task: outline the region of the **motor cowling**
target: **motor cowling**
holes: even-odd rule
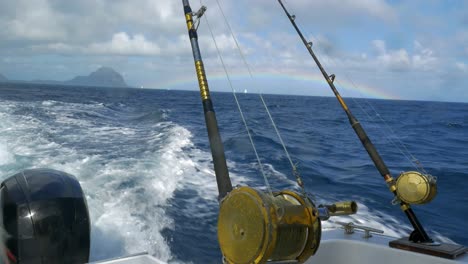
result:
[[[64,172],[48,169],[29,169],[16,174],[3,181],[0,186],[0,222],[7,234],[5,244],[8,257],[12,263],[85,263],[89,261],[90,240],[90,220],[86,200],[78,180],[73,176]]]

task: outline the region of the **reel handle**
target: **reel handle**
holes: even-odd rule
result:
[[[329,219],[332,216],[348,215],[355,214],[357,211],[358,207],[356,202],[354,201],[341,201],[343,202],[338,202],[328,205],[320,205],[318,206],[319,216],[320,220],[324,221]]]

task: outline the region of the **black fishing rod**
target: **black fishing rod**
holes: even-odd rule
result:
[[[182,0],[184,8],[185,17],[191,44],[195,65],[196,72],[203,106],[205,119],[212,156],[220,200],[225,197],[228,193],[232,191],[232,185],[227,167],[223,144],[220,136],[215,113],[210,95],[209,89],[204,67],[199,48],[197,30],[193,18],[194,15],[198,20],[206,10],[206,7],[202,6],[198,12],[193,13],[188,0]]]
[[[351,125],[373,162],[377,169],[383,177],[392,193],[397,197],[397,188],[394,180],[389,171],[388,167],[387,167],[361,125],[356,118],[351,112],[336,88],[334,84],[335,74],[329,75],[322,66],[312,49],[312,42],[308,42],[305,38],[295,22],[295,15],[290,15],[281,0],[277,0],[288,17],[293,26],[311,55],[340,104],[347,116]],[[412,225],[414,230],[410,237],[411,241],[416,242],[429,243],[434,242],[427,234],[408,203],[401,201],[400,206],[407,216]]]

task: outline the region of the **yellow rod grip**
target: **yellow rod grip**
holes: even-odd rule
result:
[[[196,61],[195,64],[196,72],[199,84],[200,92],[202,100],[205,100],[210,98],[209,89],[204,68],[203,63],[202,61]]]

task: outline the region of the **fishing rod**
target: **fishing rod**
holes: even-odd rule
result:
[[[223,262],[232,264],[243,263],[264,263],[268,261],[285,263],[291,261],[295,263],[304,263],[311,256],[315,254],[320,244],[321,234],[321,220],[326,220],[331,216],[355,214],[357,210],[357,204],[353,201],[340,202],[329,205],[322,205],[318,207],[305,195],[292,190],[284,190],[276,192],[257,190],[248,186],[240,186],[232,187],[226,164],[226,160],[222,143],[219,133],[215,114],[209,92],[208,85],[198,44],[197,30],[200,20],[207,8],[202,6],[199,11],[193,13],[188,0],[182,0],[186,22],[190,39],[203,106],[213,159],[218,187],[220,203],[217,228],[219,245],[223,255]]]
[[[347,116],[351,125],[374,164],[377,169],[383,177],[387,184],[390,190],[400,202],[400,207],[404,212],[408,218],[414,229],[409,238],[412,242],[427,243],[432,243],[433,241],[428,235],[421,224],[410,206],[410,202],[417,203],[422,203],[429,202],[435,195],[435,182],[430,175],[423,175],[416,172],[411,172],[406,174],[402,174],[399,178],[398,184],[402,176],[407,178],[400,182],[403,186],[405,183],[408,188],[409,178],[418,178],[427,181],[427,194],[424,201],[419,201],[419,197],[411,199],[406,199],[409,202],[404,202],[405,196],[411,196],[411,194],[405,193],[399,193],[399,189],[405,189],[403,188],[398,188],[398,185],[391,175],[388,168],[381,157],[365,131],[354,115],[353,115],[334,85],[335,75],[328,75],[312,49],[313,43],[307,41],[295,22],[295,16],[290,14],[283,4],[281,0],[278,0],[279,3],[306,47],[324,77]]]
[[[193,13],[188,1],[189,0],[183,0],[184,12],[192,49],[195,66],[204,112],[205,119],[214,166],[214,167],[219,194],[219,200],[223,199],[233,189],[227,166],[223,145],[219,131],[216,116],[210,94],[204,67],[198,43],[198,38],[197,29],[193,20],[194,15],[199,22],[200,17],[205,13],[206,7],[202,6],[198,12]]]

